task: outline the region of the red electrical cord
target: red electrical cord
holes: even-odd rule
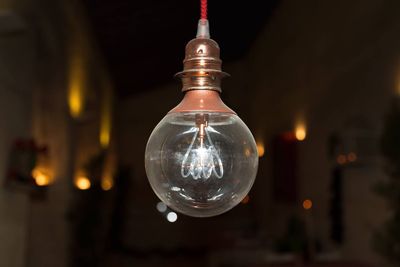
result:
[[[207,19],[207,0],[200,0],[201,4],[201,19]]]

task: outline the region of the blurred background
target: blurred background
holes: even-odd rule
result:
[[[247,124],[255,136],[260,158],[258,175],[254,187],[240,205],[227,213],[213,218],[197,219],[174,213],[159,201],[149,186],[144,169],[144,149],[152,129],[182,98],[180,82],[173,79],[173,74],[181,70],[185,44],[194,37],[199,15],[199,0],[165,0],[139,1],[131,0],[0,0],[0,172],[2,181],[0,191],[0,266],[9,267],[118,266],[263,267],[276,266],[367,267],[400,266],[400,122],[399,93],[400,2],[396,0],[310,1],[284,0],[245,1],[209,0],[209,16],[212,37],[220,44],[225,69],[232,77],[224,80],[222,98]]]

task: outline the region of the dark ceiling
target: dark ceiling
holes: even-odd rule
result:
[[[131,0],[84,0],[83,2],[96,38],[103,53],[114,83],[120,96],[125,96],[149,90],[154,87],[172,81],[173,74],[181,70],[185,44],[195,36],[199,12],[199,0],[145,0],[141,1]],[[243,56],[271,15],[279,0],[250,0],[244,1],[222,0],[209,0],[209,18],[212,38],[216,40],[221,46],[221,56],[225,63],[234,60]]]

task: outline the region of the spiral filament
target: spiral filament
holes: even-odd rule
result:
[[[183,158],[181,169],[181,175],[185,178],[191,176],[194,180],[203,179],[209,179],[213,173],[218,178],[222,178],[223,174],[223,166],[221,158],[217,150],[214,146],[207,129],[208,127],[208,114],[196,114],[196,127],[193,129],[194,133],[192,140]]]

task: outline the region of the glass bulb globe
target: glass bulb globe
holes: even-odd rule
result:
[[[201,111],[181,112],[167,114],[152,132],[146,148],[145,159],[146,172],[152,188],[158,197],[171,208],[176,211],[193,217],[205,217],[214,216],[226,212],[241,202],[249,191],[256,177],[258,162],[257,148],[253,136],[247,127],[236,114]]]
[[[153,131],[147,144],[145,155],[145,168],[151,187],[159,198],[172,209],[187,215],[197,217],[208,217],[218,215],[229,210],[242,201],[249,191],[255,179],[258,166],[258,157],[256,144],[250,131],[237,115],[223,103],[219,96],[221,79],[228,75],[221,70],[220,50],[218,44],[213,40],[209,38],[209,28],[207,19],[199,19],[197,38],[190,41],[186,46],[184,64],[184,70],[175,75],[181,79],[185,96],[181,103],[166,115]]]

